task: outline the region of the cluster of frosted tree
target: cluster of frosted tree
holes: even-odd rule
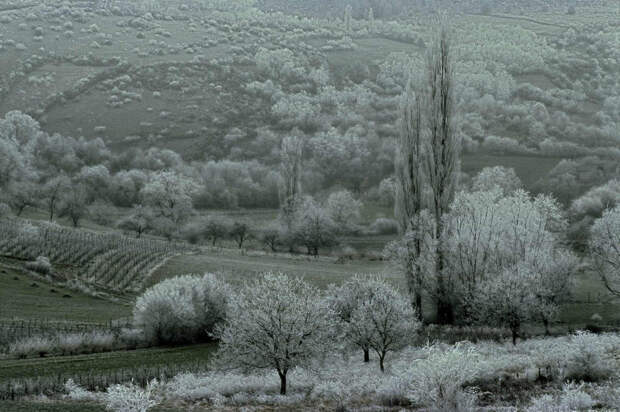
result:
[[[370,350],[376,354],[381,371],[385,371],[386,355],[410,345],[420,326],[413,310],[406,299],[393,287],[378,277],[356,277],[339,286],[331,286],[327,292],[322,292],[300,278],[282,274],[266,273],[235,290],[211,273],[201,276],[180,276],[166,280],[148,289],[137,299],[133,313],[135,326],[141,330],[146,341],[152,344],[173,344],[208,341],[215,338],[220,342],[216,364],[227,370],[237,368],[245,371],[267,369],[276,370],[281,380],[281,393],[286,394],[288,373],[297,367],[310,365],[319,358],[332,355],[336,350],[364,350],[364,362],[370,362]]]
[[[383,280],[358,278],[339,287],[333,287],[327,295],[300,279],[280,274],[267,274],[259,279],[248,283],[232,298],[228,316],[226,322],[217,326],[215,335],[220,341],[217,363],[226,368],[237,368],[247,371],[268,369],[277,371],[281,384],[281,394],[286,394],[288,373],[296,367],[310,366],[316,360],[329,355],[342,346],[364,349],[366,362],[369,349],[378,355],[380,370],[384,371],[386,354],[401,349],[410,343],[420,325],[415,320],[415,314],[405,298]]]
[[[306,247],[308,254],[318,256],[320,248],[334,246],[337,242],[338,235],[353,233],[358,230],[357,223],[360,217],[361,202],[355,198],[351,192],[346,190],[333,192],[322,205],[310,196],[302,194],[301,179],[303,168],[303,154],[304,142],[300,137],[287,137],[282,141],[281,154],[280,214],[277,221],[272,223],[268,229],[263,233],[263,242],[274,251],[279,244],[286,244],[291,252],[298,246]]]
[[[454,119],[453,70],[449,36],[445,25],[428,56],[425,78],[408,87],[402,106],[400,148],[397,159],[397,213],[403,237],[386,248],[386,254],[405,275],[412,304],[422,316],[422,295],[429,296],[435,303],[438,321],[442,323],[471,323],[496,324],[510,328],[516,341],[522,322],[540,320],[547,326],[570,291],[570,278],[577,259],[561,246],[561,237],[567,226],[559,206],[552,198],[545,196],[532,197],[520,188],[520,182],[512,170],[501,168],[486,168],[474,179],[471,192],[456,192],[460,144]]]

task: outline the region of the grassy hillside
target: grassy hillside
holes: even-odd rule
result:
[[[131,307],[127,305],[92,297],[76,291],[71,290],[48,281],[33,277],[21,269],[15,269],[13,265],[5,266],[0,261],[0,319],[36,319],[65,322],[90,322],[103,323],[130,315]]]

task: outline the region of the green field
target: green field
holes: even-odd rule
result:
[[[0,265],[0,319],[41,319],[53,321],[82,322],[91,322],[100,323],[125,317],[131,315],[131,307],[127,305],[96,298],[55,285],[45,281],[36,279],[22,271]]]
[[[172,365],[181,371],[184,367],[193,368],[197,365],[206,365],[210,356],[216,348],[215,343],[174,348],[155,348],[72,356],[17,360],[0,360],[0,384],[9,379],[13,380],[63,377],[67,379],[72,376],[105,375],[124,374],[131,381],[131,371],[139,371],[143,369],[158,368],[164,369]]]
[[[383,262],[374,261],[362,261],[356,260],[339,264],[333,259],[327,259],[299,256],[292,258],[276,255],[254,256],[244,256],[234,251],[228,252],[224,250],[219,254],[207,254],[179,256],[171,259],[156,271],[150,281],[154,284],[168,277],[186,274],[200,274],[209,272],[222,273],[225,278],[233,284],[239,284],[263,272],[281,272],[302,277],[319,287],[324,288],[332,283],[337,284],[356,274],[373,273],[385,273],[385,267]],[[401,283],[400,277],[392,274],[386,274],[387,278],[397,284]]]

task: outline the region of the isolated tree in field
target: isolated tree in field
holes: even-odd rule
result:
[[[596,221],[591,229],[591,237],[589,245],[594,261],[594,266],[599,274],[606,288],[616,296],[620,296],[620,204],[614,208],[604,211],[602,217]]]
[[[87,189],[81,183],[74,183],[63,196],[59,210],[59,217],[67,217],[72,223],[73,227],[78,227],[80,220],[87,215]]]
[[[42,190],[43,194],[44,203],[47,210],[48,211],[49,221],[53,221],[60,204],[65,191],[70,189],[71,185],[70,179],[64,175],[60,175],[50,180],[44,185]]]
[[[280,207],[281,211],[280,218],[287,229],[291,232],[295,216],[301,197],[301,178],[303,154],[303,140],[295,136],[288,136],[283,139],[281,146],[281,164],[280,171],[282,178],[282,182],[280,190]]]
[[[337,231],[336,226],[326,211],[311,198],[307,198],[296,215],[296,222],[293,229],[293,235],[295,242],[306,247],[309,255],[318,256],[320,248],[332,246],[337,244]]]
[[[362,339],[367,340],[368,346],[378,355],[381,372],[385,371],[385,358],[388,353],[399,350],[409,345],[416,332],[421,325],[410,302],[384,281],[377,280],[373,281],[373,291],[352,313],[347,329],[347,335],[355,339]]]
[[[400,232],[404,239],[398,246],[401,250],[399,262],[404,273],[411,302],[421,320],[423,316],[422,306],[423,268],[421,264],[423,249],[422,245],[424,234],[422,230],[421,214],[424,207],[424,192],[427,185],[423,171],[424,153],[425,148],[422,100],[421,92],[417,97],[412,88],[411,80],[407,86],[401,105],[400,132],[399,146],[396,152],[395,167],[396,171],[395,198],[395,213],[398,219]]]
[[[300,279],[280,274],[269,273],[256,280],[247,283],[239,292],[232,303],[226,323],[216,329],[215,335],[220,341],[216,362],[226,368],[239,368],[245,370],[276,370],[280,378],[280,394],[285,395],[287,391],[287,373],[296,367],[305,366],[314,359],[329,353],[335,341],[336,317],[317,289]]]
[[[232,227],[232,223],[225,217],[210,216],[198,223],[200,232],[205,239],[211,242],[211,246],[216,246],[218,240],[222,239],[229,235]]]
[[[135,205],[128,216],[124,217],[118,221],[117,226],[118,228],[136,233],[136,238],[141,238],[142,234],[149,230],[152,226],[154,217],[152,210],[148,207],[140,205]]]
[[[490,191],[497,187],[505,195],[509,195],[522,188],[522,182],[516,174],[513,168],[508,168],[501,166],[497,166],[493,167],[485,167],[477,174],[473,180],[472,189],[475,191]]]
[[[195,183],[189,178],[173,171],[163,171],[154,175],[149,183],[142,188],[141,193],[145,205],[150,206],[157,218],[165,218],[177,225],[186,221],[192,213],[193,210],[191,194],[195,191],[196,187]]]
[[[350,191],[345,190],[331,193],[326,202],[326,210],[336,226],[339,232],[343,233],[347,233],[353,230],[356,222],[360,219],[360,210],[362,205],[361,201],[355,199]]]
[[[262,230],[260,235],[260,239],[264,245],[268,247],[272,252],[277,252],[277,248],[280,244],[282,240],[282,227],[278,221],[273,221],[266,227]]]
[[[444,247],[441,243],[441,234],[443,230],[443,217],[448,211],[455,194],[460,166],[461,139],[458,135],[455,116],[454,83],[454,62],[451,35],[447,22],[442,20],[440,30],[429,50],[427,58],[426,79],[423,86],[425,114],[425,124],[428,135],[426,142],[425,171],[430,190],[429,208],[434,216],[434,220],[437,227],[437,253],[435,273],[436,279],[436,288],[434,293],[437,304],[438,319],[440,323],[452,323],[454,319],[454,311],[444,278],[445,270]]]
[[[234,222],[230,230],[229,235],[235,240],[240,250],[243,246],[244,242],[252,236],[252,229],[249,223],[245,222]]]

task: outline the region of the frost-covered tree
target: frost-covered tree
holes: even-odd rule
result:
[[[409,295],[412,304],[421,320],[423,316],[422,306],[423,270],[421,263],[423,258],[422,254],[424,250],[422,245],[424,234],[421,218],[424,207],[424,194],[427,184],[423,171],[424,153],[425,147],[422,100],[422,94],[416,96],[413,90],[412,82],[409,80],[401,105],[400,132],[399,147],[396,152],[395,167],[396,171],[395,198],[395,213],[398,218],[400,233],[404,236],[398,247],[400,252],[398,262],[405,277]]]
[[[345,30],[347,33],[351,33],[352,29],[352,10],[353,12],[352,5],[348,4],[345,6],[344,13],[344,24]]]
[[[212,274],[201,276],[186,275],[167,279],[147,289],[142,295],[137,298],[133,313],[134,324],[143,330],[146,341],[156,344],[163,344],[197,342],[209,340],[217,325],[225,321],[229,303],[233,294],[229,286]]]
[[[6,190],[11,183],[16,181],[33,180],[36,176],[36,171],[33,165],[33,159],[34,147],[38,137],[41,133],[39,124],[29,116],[17,111],[6,112],[5,117],[0,119],[0,189]]]
[[[455,66],[452,48],[452,39],[447,21],[441,21],[439,30],[428,52],[426,66],[426,77],[423,90],[424,95],[425,123],[428,135],[426,142],[425,170],[430,190],[429,208],[433,215],[437,230],[437,253],[435,273],[436,279],[436,288],[433,293],[437,303],[438,319],[440,323],[451,323],[454,319],[454,312],[445,279],[446,273],[445,269],[444,248],[441,237],[443,230],[443,216],[447,213],[455,195],[460,166],[461,139],[457,133],[456,116],[456,106],[454,96],[454,72]]]
[[[311,198],[306,198],[296,214],[295,221],[293,228],[293,236],[295,243],[306,247],[309,255],[318,256],[321,248],[332,246],[337,244],[337,228],[333,221],[325,210]]]
[[[531,266],[523,263],[518,263],[504,269],[493,277],[477,286],[476,297],[476,304],[473,309],[476,313],[476,317],[487,323],[510,328],[512,335],[512,341],[515,345],[521,328],[526,321],[533,320],[541,310],[541,302],[537,297],[535,291],[539,284],[539,279]]]
[[[540,311],[538,315],[544,326],[546,335],[550,335],[550,322],[557,318],[561,304],[566,303],[570,297],[574,284],[574,275],[578,267],[579,261],[576,256],[568,251],[559,249],[546,259],[540,259],[535,267],[537,277],[538,275],[536,294],[539,304]]]
[[[197,229],[201,237],[211,242],[212,247],[217,245],[217,241],[229,235],[233,225],[231,221],[228,218],[220,216],[210,216],[205,219],[203,219],[196,223]]]
[[[620,204],[614,208],[604,211],[602,217],[596,221],[591,229],[591,237],[589,245],[594,261],[594,266],[601,277],[606,288],[616,296],[620,296]]]
[[[162,171],[155,174],[149,182],[142,188],[141,193],[144,204],[150,207],[158,218],[164,218],[170,220],[173,224],[177,225],[186,221],[193,212],[192,195],[196,188],[195,182],[189,178],[173,171]]]
[[[356,305],[352,309],[349,320],[345,324],[346,335],[351,341],[366,350],[371,349],[377,354],[381,371],[385,371],[385,357],[390,352],[402,349],[410,343],[420,325],[411,304],[395,289],[383,280],[376,278],[367,280],[365,285],[361,285],[357,290],[358,295],[354,296]]]
[[[49,220],[53,221],[54,218],[62,200],[64,193],[71,188],[72,184],[70,179],[65,175],[60,175],[49,180],[42,188],[44,204],[48,212]]]
[[[496,188],[500,189],[504,195],[509,195],[522,188],[522,182],[516,174],[513,168],[508,168],[501,166],[497,166],[493,167],[485,167],[473,178],[472,189],[475,191],[490,191]]]
[[[82,183],[74,183],[63,195],[59,210],[58,217],[67,217],[71,222],[74,227],[78,227],[81,220],[83,218],[87,215],[87,189]]]
[[[253,234],[252,228],[250,224],[246,222],[234,222],[228,234],[235,240],[240,250],[243,246],[244,242],[250,238]]]
[[[136,233],[136,237],[139,238],[152,227],[154,216],[152,210],[148,207],[140,205],[135,205],[128,216],[121,218],[117,223],[117,227],[123,230],[131,231]]]
[[[296,136],[287,136],[282,141],[280,155],[281,153],[281,164],[280,171],[282,178],[282,182],[280,190],[280,219],[289,232],[292,231],[295,215],[301,199],[301,179],[303,155],[303,140]]]
[[[281,274],[268,273],[248,283],[241,289],[232,302],[226,323],[216,328],[216,335],[220,341],[216,362],[226,368],[237,368],[245,370],[276,370],[280,378],[280,394],[285,395],[287,391],[287,373],[296,367],[305,366],[313,360],[329,353],[334,343],[337,323],[335,315],[317,289],[300,279]]]
[[[330,306],[343,323],[345,325],[352,321],[352,313],[366,301],[367,301],[374,292],[375,278],[364,276],[356,275],[339,286],[331,284],[328,289],[327,301]],[[348,342],[353,345],[362,349],[364,357],[364,362],[370,362],[370,350],[369,335],[360,333],[352,334],[349,333],[347,337]]]
[[[22,181],[20,182],[12,182],[7,189],[7,201],[17,216],[22,214],[26,207],[36,207],[39,203],[40,186],[30,181]]]
[[[351,232],[353,230],[356,223],[360,218],[360,210],[362,205],[361,201],[354,198],[353,194],[350,191],[344,190],[336,192],[330,194],[326,201],[326,209],[328,214],[340,232],[345,233]]]
[[[577,259],[561,247],[559,236],[567,226],[557,202],[548,196],[539,196],[532,199],[527,192],[520,190],[509,196],[503,196],[499,188],[489,192],[459,193],[450,212],[446,217],[443,236],[447,271],[450,275],[446,279],[453,305],[459,308],[459,317],[480,322],[493,321],[508,326],[517,334],[523,320],[542,320],[546,325],[557,312],[558,307],[567,297],[570,290],[570,282]],[[505,303],[497,296],[502,290],[502,283],[505,283],[504,293]],[[527,302],[529,308],[518,308],[520,302]],[[490,307],[502,303],[496,310]]]
[[[260,239],[263,244],[269,248],[272,252],[276,252],[278,246],[281,242],[283,237],[283,229],[279,221],[273,221],[268,224],[267,227],[263,228],[260,234]]]

